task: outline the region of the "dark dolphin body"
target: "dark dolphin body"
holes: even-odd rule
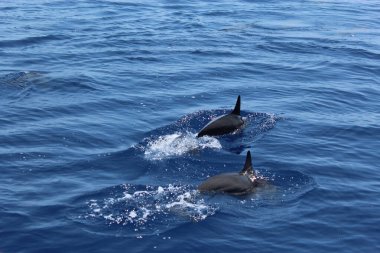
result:
[[[250,151],[248,150],[245,165],[240,173],[225,173],[214,176],[209,178],[198,186],[198,190],[201,192],[208,192],[225,193],[235,195],[243,195],[248,194],[254,192],[257,187],[268,185],[267,184],[266,180],[256,177],[255,173],[252,167],[252,164]]]
[[[241,116],[240,115],[240,95],[239,95],[234,109],[230,114],[224,115],[217,118],[210,122],[198,133],[197,137],[201,137],[205,135],[211,136],[227,134],[232,132],[238,129],[242,126],[244,122]]]

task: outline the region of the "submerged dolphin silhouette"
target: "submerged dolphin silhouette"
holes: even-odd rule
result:
[[[254,192],[257,187],[263,186],[267,185],[267,181],[262,178],[257,177],[253,169],[252,164],[250,150],[247,153],[245,164],[243,168],[240,173],[225,173],[210,177],[205,181],[198,186],[198,190],[201,192],[213,192],[226,193],[234,195],[241,195],[248,194]]]
[[[240,95],[239,95],[234,109],[230,114],[224,115],[221,116],[208,123],[198,134],[197,137],[201,137],[205,135],[213,136],[217,135],[221,135],[233,132],[243,125],[244,121],[240,115]]]

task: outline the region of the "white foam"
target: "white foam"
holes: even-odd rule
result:
[[[159,194],[164,192],[164,191],[163,187],[159,186],[157,190],[158,195]]]
[[[194,221],[201,221],[214,214],[217,208],[206,205],[203,200],[199,200],[195,201],[194,197],[196,193],[196,191],[191,191],[193,192],[186,192],[177,196],[177,200],[167,204],[166,203],[166,208],[177,213],[182,214],[186,214]]]
[[[149,141],[145,150],[144,154],[148,159],[157,160],[161,160],[169,157],[176,156],[180,156],[190,151],[208,148],[221,149],[222,147],[220,143],[216,138],[212,137],[205,136],[198,139],[195,134],[188,132],[184,133],[176,132],[177,133],[161,136],[160,135],[157,139]]]
[[[133,211],[130,211],[129,216],[131,219],[132,217],[132,219],[137,217],[137,215],[136,211],[132,210]]]
[[[157,219],[166,219],[173,220],[173,217],[184,217],[196,221],[204,220],[209,216],[215,214],[216,208],[205,204],[203,199],[201,199],[199,193],[195,190],[191,190],[184,186],[179,186],[167,185],[169,186],[146,187],[146,190],[135,190],[131,187],[125,186],[125,191],[121,193],[121,197],[113,197],[98,201],[94,200],[89,201],[88,204],[90,211],[87,216],[91,218],[101,218],[107,221],[108,224],[120,224],[125,226],[132,225],[140,229],[144,229],[146,224]]]
[[[144,207],[141,208],[143,212],[142,217],[143,220],[146,220],[151,213],[152,212],[148,209]]]

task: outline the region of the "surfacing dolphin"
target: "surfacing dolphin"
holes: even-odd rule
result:
[[[221,135],[233,132],[241,127],[244,123],[243,119],[240,115],[240,95],[239,95],[234,109],[230,114],[224,115],[221,116],[215,119],[210,122],[198,133],[197,137],[201,137],[205,135],[211,136],[220,135]]]
[[[243,168],[240,173],[225,173],[210,177],[205,181],[198,186],[198,190],[203,193],[208,192],[221,193],[225,193],[235,195],[245,195],[253,192],[259,187],[266,186],[268,182],[264,179],[259,177],[258,178],[253,169],[250,151],[248,151],[247,154],[245,164]]]

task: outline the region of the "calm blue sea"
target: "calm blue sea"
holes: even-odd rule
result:
[[[207,1],[54,0],[18,1],[0,1],[0,253],[37,252],[298,252],[380,252],[380,5],[378,1],[356,0],[335,1],[331,0]],[[252,151],[254,168],[272,185],[249,196],[203,195],[196,190],[198,184],[209,177],[220,173],[241,171],[247,150]],[[195,138],[195,134],[211,119],[231,111],[239,94],[242,98],[242,114],[248,123],[241,132],[220,137]]]

